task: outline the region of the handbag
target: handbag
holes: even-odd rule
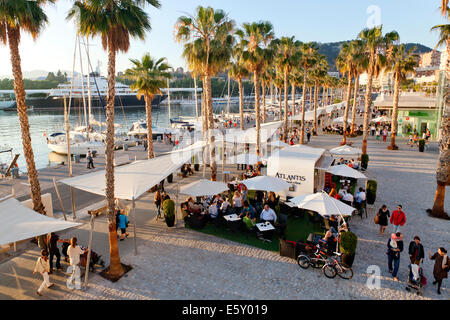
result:
[[[379,216],[377,213],[376,216],[374,218],[374,222],[375,224],[379,224]]]

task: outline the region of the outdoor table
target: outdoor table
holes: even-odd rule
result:
[[[224,216],[225,220],[229,222],[233,222],[241,220],[241,218],[236,214],[230,214],[232,215],[228,215]]]
[[[225,215],[224,218],[226,221],[228,228],[233,232],[238,232],[239,230],[240,224],[242,220],[237,214],[232,214],[230,215]]]
[[[275,229],[275,227],[269,222],[263,222],[265,223],[260,223],[256,224],[257,229],[262,233],[263,241],[270,241],[271,243],[271,237],[272,239],[273,232]]]

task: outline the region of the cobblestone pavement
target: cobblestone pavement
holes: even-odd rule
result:
[[[121,261],[134,269],[116,283],[112,283],[95,274],[90,277],[89,289],[70,291],[62,286],[57,294],[46,291],[44,298],[53,299],[251,299],[384,299],[388,300],[435,299],[449,299],[449,281],[444,281],[442,295],[438,296],[432,283],[433,262],[426,259],[423,270],[429,281],[422,298],[406,291],[408,257],[407,252],[403,252],[400,265],[399,282],[394,282],[387,270],[386,246],[388,235],[378,236],[378,226],[373,223],[374,212],[384,203],[392,210],[397,203],[402,203],[407,216],[407,222],[404,229],[406,251],[409,242],[415,234],[421,236],[426,252],[435,250],[440,246],[450,247],[450,222],[429,218],[424,211],[433,205],[437,152],[418,153],[417,149],[411,149],[399,138],[400,150],[395,152],[385,150],[386,144],[372,140],[369,143],[369,169],[366,175],[378,181],[377,201],[369,210],[368,219],[353,218],[349,226],[360,237],[353,269],[355,274],[353,280],[326,279],[319,270],[301,270],[294,260],[282,257],[277,253],[247,246],[182,228],[169,229],[161,222],[156,221],[150,194],[138,202],[138,256],[134,255],[132,238],[120,243]],[[370,276],[367,269],[371,265],[380,266],[381,289],[370,289],[365,285]],[[330,148],[338,145],[339,136],[314,136],[310,146]],[[106,223],[99,221],[96,226],[96,248],[107,257],[106,248],[100,244],[106,240]],[[9,268],[7,273],[12,283],[18,279]],[[0,264],[0,280],[7,275]],[[81,238],[87,239],[87,232],[79,230]],[[450,196],[447,191],[446,208],[450,207]],[[13,289],[7,296],[18,298]],[[40,279],[31,283],[37,289]],[[21,281],[20,285],[27,285],[28,278]],[[169,188],[169,194],[173,194],[173,183]],[[190,177],[185,183],[191,182],[195,177]],[[37,257],[37,249],[30,254]],[[355,141],[355,146],[361,146],[360,141]],[[20,261],[13,261],[18,266]],[[17,271],[22,275],[25,271]]]

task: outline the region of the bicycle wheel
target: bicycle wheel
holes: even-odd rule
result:
[[[331,279],[336,277],[337,272],[334,266],[329,264],[325,264],[322,269],[323,273],[326,277]]]
[[[301,268],[306,269],[308,269],[309,268],[311,259],[308,257],[304,255],[299,255],[297,259],[298,264]]]
[[[327,263],[324,261],[319,259],[315,259],[314,264],[313,262],[312,267],[316,269],[320,269],[324,267],[323,266]]]
[[[353,277],[353,272],[351,268],[343,267],[345,266],[340,265],[340,267],[338,267],[337,273],[341,278],[349,280],[350,279]]]

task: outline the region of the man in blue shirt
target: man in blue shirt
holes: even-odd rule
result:
[[[242,210],[242,211],[239,216],[241,218],[245,217],[247,214],[248,212],[250,215],[250,219],[254,219],[256,216],[256,212],[252,205],[250,205],[248,201],[246,201],[244,202],[244,206]]]

